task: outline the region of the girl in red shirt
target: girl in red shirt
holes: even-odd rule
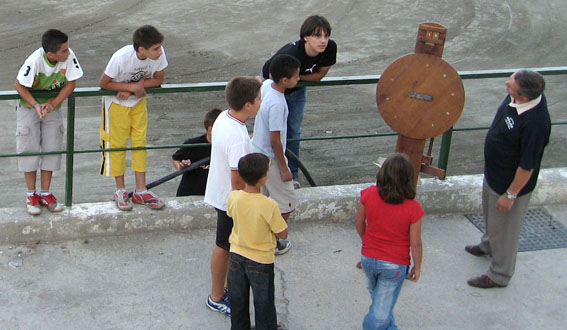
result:
[[[391,330],[398,329],[393,314],[393,310],[405,278],[415,282],[419,281],[422,256],[421,222],[424,212],[420,204],[415,199],[416,189],[413,183],[414,170],[406,154],[394,153],[384,162],[377,175],[377,184],[363,190],[355,219],[356,228],[362,240],[362,265],[367,277],[367,286],[372,298],[372,303],[368,313],[363,320],[363,330],[371,330],[386,329]],[[413,266],[406,277],[412,259]]]

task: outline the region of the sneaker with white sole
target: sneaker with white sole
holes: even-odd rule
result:
[[[211,310],[219,312],[229,316],[231,315],[231,312],[230,303],[227,296],[226,295],[221,298],[221,301],[217,302],[213,301],[210,295],[208,297],[207,304],[207,308],[208,306]]]
[[[39,201],[40,205],[46,206],[49,211],[52,212],[60,212],[64,210],[64,206],[61,204],[57,203],[57,201],[54,195],[50,193],[51,194],[45,195],[40,195],[39,197]]]
[[[281,255],[286,253],[290,250],[291,246],[291,245],[290,241],[282,239],[278,239],[277,242],[275,250],[275,255]]]
[[[39,215],[41,212],[40,204],[39,203],[39,196],[38,194],[34,192],[34,194],[30,196],[27,196],[27,212],[31,215]]]
[[[114,195],[114,199],[117,207],[121,210],[126,211],[132,210],[133,206],[133,205],[129,197],[128,191],[125,189],[120,189],[115,191]]]
[[[280,324],[277,324],[277,326],[276,330],[287,330],[287,329],[284,325]],[[254,325],[252,325],[250,329],[252,330],[256,330],[256,326]]]
[[[135,191],[133,192],[132,199],[133,203],[145,205],[152,209],[162,209],[165,205],[163,201],[155,194],[148,190],[147,191],[141,194],[140,194]]]
[[[293,179],[293,183],[294,189],[300,189],[301,187],[301,186],[300,182],[295,179]]]
[[[228,293],[228,289],[225,289],[225,295],[220,299],[230,308],[231,308],[230,297],[229,299]]]

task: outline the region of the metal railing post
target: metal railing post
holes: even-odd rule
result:
[[[67,136],[66,159],[66,171],[65,194],[65,205],[69,207],[72,205],[73,182],[74,152],[75,111],[75,96],[71,94],[68,98],[67,125]]]
[[[438,166],[439,168],[444,170],[447,171],[449,155],[453,130],[452,126],[449,130],[442,135],[441,147],[440,148]]]

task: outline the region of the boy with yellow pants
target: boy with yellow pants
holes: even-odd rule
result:
[[[103,97],[102,121],[100,129],[101,145],[102,149],[121,148],[126,148],[130,138],[132,148],[145,146],[148,122],[146,96],[146,88],[159,86],[163,83],[165,75],[165,69],[168,65],[162,44],[164,37],[155,27],[146,24],[135,31],[133,37],[133,45],[125,46],[114,53],[99,81],[99,86],[104,89],[118,91],[116,95]],[[126,167],[126,151],[103,152],[100,173],[102,175],[115,177],[116,187],[114,197],[117,207],[121,210],[131,210],[133,206],[132,202],[138,204],[143,204],[153,209],[162,209],[165,204],[158,196],[146,189],[146,150],[132,150],[132,169],[135,174],[136,187],[131,200],[125,187],[124,175]]]

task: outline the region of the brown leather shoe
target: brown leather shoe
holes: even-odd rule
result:
[[[478,245],[469,245],[465,246],[465,251],[475,256],[484,256],[488,254],[483,251],[482,251]]]
[[[477,277],[469,279],[467,282],[467,284],[473,287],[482,288],[501,288],[506,287],[506,285],[502,285],[495,282],[489,277],[486,275],[482,275]]]

